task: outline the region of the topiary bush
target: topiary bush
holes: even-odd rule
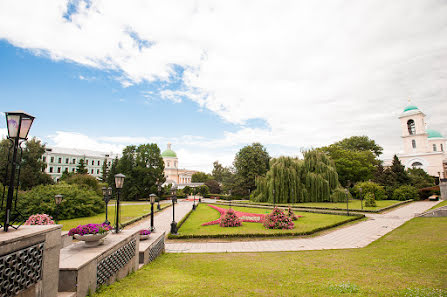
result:
[[[403,185],[396,189],[393,193],[393,199],[403,201],[412,199],[415,200],[419,200],[419,196],[418,191],[415,187],[407,185]]]
[[[294,228],[294,224],[292,221],[292,219],[285,215],[283,211],[276,207],[275,207],[272,212],[265,217],[264,223],[263,223],[265,228],[270,229],[292,229]]]
[[[365,205],[367,207],[376,207],[376,202],[374,198],[374,194],[372,193],[366,193],[366,195],[364,195]]]
[[[386,192],[383,186],[380,186],[379,184],[372,182],[368,181],[366,182],[362,182],[358,183],[354,186],[353,191],[358,198],[360,199],[360,187],[362,190],[361,194],[366,200],[366,195],[367,193],[371,193],[375,195],[375,199],[378,200],[383,200],[388,199]]]
[[[220,224],[218,224],[222,227],[238,227],[242,225],[241,221],[237,216],[233,209],[229,208],[224,217],[220,220]]]
[[[62,202],[59,206],[58,213],[58,220],[68,219],[91,216],[105,212],[105,205],[101,197],[94,191],[89,189],[84,186],[63,184],[57,184],[55,185],[43,185],[37,186],[30,190],[25,192],[20,192],[17,207],[19,209],[23,216],[27,217],[33,214],[40,213],[45,213],[54,217],[56,210],[56,206],[54,198],[55,194],[62,194],[63,198]]]

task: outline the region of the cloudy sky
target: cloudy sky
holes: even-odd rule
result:
[[[126,145],[156,141],[162,149],[171,141],[180,158],[180,166],[209,171],[216,159],[229,166],[236,152],[245,145],[257,141],[266,145],[271,155],[298,155],[301,148],[317,147],[354,135],[368,135],[385,148],[385,158],[401,150],[399,115],[410,99],[427,114],[430,127],[447,135],[447,2],[438,0],[350,1],[187,1],[64,1],[60,0],[36,1],[0,0],[0,100],[3,111],[20,109],[37,116],[31,132],[51,146],[74,147],[106,151],[119,151]],[[4,134],[5,123],[2,119],[0,126]]]

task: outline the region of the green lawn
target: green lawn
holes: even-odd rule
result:
[[[365,248],[357,249],[292,252],[260,253],[190,254],[165,254],[135,273],[118,282],[100,290],[96,297],[173,296],[415,296],[447,296],[447,231],[447,218],[415,218]]]
[[[119,222],[123,223],[140,216],[150,213],[151,208],[149,203],[145,204],[139,204],[131,205],[133,204],[125,205],[120,205],[121,218]],[[62,230],[67,231],[81,224],[96,223],[101,223],[105,221],[105,213],[104,213],[93,216],[59,221],[58,223],[63,225]],[[115,205],[110,205],[109,202],[108,211],[108,219],[114,226],[115,218]],[[164,203],[166,204],[161,204],[162,209],[170,205],[169,203]],[[156,205],[154,205],[154,211],[156,211]]]
[[[220,213],[206,204],[199,204],[197,208],[184,223],[179,230],[179,234],[183,236],[200,235],[214,235],[212,236],[231,234],[257,234],[261,236],[267,234],[271,234],[309,232],[315,229],[343,222],[351,219],[354,217],[303,212],[298,212],[295,214],[303,217],[294,222],[296,228],[289,230],[267,229],[260,223],[255,223],[243,222],[241,227],[221,227],[217,225],[202,226],[202,224],[211,221],[218,219],[220,217]],[[271,212],[271,209],[267,209],[240,207],[233,207],[234,210],[252,213],[267,214]],[[227,206],[219,205],[219,207],[226,208],[230,208]]]
[[[345,210],[347,206],[345,201],[341,203],[321,202],[315,202],[313,203],[302,203],[290,204],[291,206],[298,207],[312,207],[319,208],[340,209]],[[378,210],[382,208],[387,207],[401,202],[403,201],[391,200],[376,200],[376,207],[365,207],[363,202],[363,210]],[[354,210],[361,210],[361,200],[355,199],[349,201],[349,209]],[[245,203],[259,204],[259,202],[246,201]],[[262,204],[266,204],[264,201]]]
[[[445,206],[447,205],[447,200],[443,201],[432,207],[431,209],[433,209]]]

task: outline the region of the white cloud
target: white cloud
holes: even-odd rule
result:
[[[184,69],[181,88],[161,91],[162,98],[177,102],[188,99],[216,113],[227,121],[242,125],[241,131],[226,134],[224,140],[193,140],[204,146],[224,146],[229,143],[249,143],[256,140],[268,144],[283,144],[289,146],[320,146],[351,135],[367,134],[391,151],[400,144],[400,129],[397,117],[409,97],[432,118],[431,123],[444,133],[447,87],[447,3],[431,0],[300,1],[142,1],[133,1],[124,5],[122,1],[104,0],[93,1],[87,6],[82,0],[69,20],[62,17],[67,11],[67,1],[54,0],[45,2],[9,0],[0,2],[0,36],[16,46],[29,49],[40,55],[46,55],[56,60],[62,59],[98,68],[118,70],[123,75],[117,78],[125,87],[145,81],[168,81],[179,76],[174,67],[180,66]],[[254,118],[265,120],[268,128],[248,128],[243,126],[246,121]],[[154,95],[147,93],[148,100]]]
[[[121,153],[125,145],[121,144],[112,143],[100,140],[96,140],[86,135],[80,133],[72,132],[60,131],[56,131],[56,135],[49,135],[48,138],[50,141],[49,146],[53,146],[67,148],[85,149],[90,150],[106,152]]]

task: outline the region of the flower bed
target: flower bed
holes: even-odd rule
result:
[[[293,229],[294,227],[294,223],[293,223],[291,218],[285,215],[283,211],[276,207],[275,207],[272,212],[271,214],[267,215],[263,223],[266,228],[271,229]]]
[[[241,221],[236,214],[234,210],[230,208],[226,213],[223,218],[220,219],[220,226],[223,227],[238,227],[242,225]]]
[[[241,222],[248,222],[261,223],[264,221],[265,215],[263,214],[248,213],[248,212],[235,211],[233,210],[234,213]],[[222,215],[219,219],[212,221],[204,223],[201,225],[204,226],[220,224],[222,219],[224,218],[227,212],[227,209],[223,208],[213,205],[208,204],[208,206],[218,211]]]
[[[51,225],[55,224],[52,217],[46,214],[34,214],[36,215],[31,215],[28,219],[24,224],[27,225]]]

